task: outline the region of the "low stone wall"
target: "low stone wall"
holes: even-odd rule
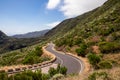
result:
[[[43,48],[42,46],[43,53],[46,54],[51,57],[51,60],[50,61],[46,61],[41,63],[30,65],[17,65],[9,66],[5,66],[0,68],[0,72],[5,72],[9,74],[12,74],[20,72],[27,70],[34,70],[42,68],[48,66],[52,65],[52,63],[56,60],[56,56],[53,54],[49,52],[45,49],[46,47],[45,45]]]

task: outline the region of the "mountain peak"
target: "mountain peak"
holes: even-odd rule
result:
[[[7,37],[7,35],[3,32],[0,30],[0,41],[2,39],[6,39]]]

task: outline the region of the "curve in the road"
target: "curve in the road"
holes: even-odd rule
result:
[[[58,64],[59,63],[63,66],[67,67],[68,71],[67,70],[67,74],[78,73],[82,72],[83,70],[83,62],[81,60],[74,57],[70,55],[62,53],[64,54],[61,54],[61,52],[59,52],[53,49],[54,48],[54,44],[50,43],[46,48],[46,50],[54,54],[57,58],[55,62],[53,62]]]

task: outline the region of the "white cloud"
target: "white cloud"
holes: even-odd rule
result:
[[[61,22],[59,21],[55,21],[57,22],[53,22],[46,25],[47,26],[50,28],[52,28],[56,26]]]
[[[54,8],[58,7],[58,10],[62,12],[63,13],[65,17],[69,18],[74,17],[89,11],[94,9],[100,6],[106,1],[108,0],[50,0],[49,1],[47,7],[49,9],[56,9]],[[62,4],[60,4],[60,1],[61,1]],[[58,6],[59,4],[59,7]]]
[[[64,15],[64,16],[68,17],[68,18],[77,16],[91,10],[100,6],[106,1],[108,0],[64,0],[63,5],[60,7],[60,11],[62,11]]]
[[[60,4],[61,0],[49,0],[47,4],[47,9],[54,9]]]

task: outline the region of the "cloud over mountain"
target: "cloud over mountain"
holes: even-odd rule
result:
[[[106,0],[56,0],[52,1],[54,0],[49,0],[48,5],[47,4],[48,9],[54,9],[58,7],[59,7],[58,10],[62,12],[65,17],[69,18],[77,16],[91,10],[102,5],[105,1],[108,1]],[[60,3],[60,7],[59,5]]]

